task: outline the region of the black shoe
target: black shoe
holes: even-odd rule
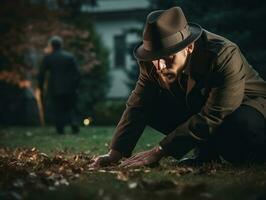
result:
[[[190,157],[192,158],[186,157],[184,158],[183,158],[178,161],[178,165],[185,166],[202,166],[203,164],[203,162],[197,158],[195,157]]]
[[[212,141],[207,141],[209,142],[204,142],[200,143],[195,147],[193,155],[190,156],[192,157],[187,157],[180,160],[179,161],[178,163],[181,165],[190,166],[201,166],[206,163],[221,163],[221,160],[215,148],[211,142]]]
[[[198,167],[208,163],[220,163],[222,162],[220,158],[218,157],[208,160],[204,160],[199,157],[195,156],[193,157],[186,157],[179,160],[178,165],[190,167]]]

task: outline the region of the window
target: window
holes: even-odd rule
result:
[[[115,67],[120,68],[124,68],[126,63],[126,46],[125,35],[117,35],[115,36],[114,37],[114,43],[115,53],[114,57]]]

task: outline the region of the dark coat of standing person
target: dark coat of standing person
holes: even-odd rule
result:
[[[39,80],[39,88],[43,94],[44,83],[47,72],[50,72],[49,76],[48,85],[48,92],[51,97],[52,105],[54,113],[54,118],[57,132],[60,134],[64,134],[64,128],[69,122],[73,133],[79,133],[79,128],[76,113],[75,107],[77,96],[77,90],[80,77],[75,57],[70,53],[62,49],[63,43],[62,37],[57,36],[53,36],[49,41],[46,50],[46,54],[42,62],[40,69],[38,78]]]
[[[143,41],[134,49],[134,54],[138,61],[140,69],[140,74],[135,88],[127,101],[127,106],[119,123],[116,128],[108,154],[96,157],[92,166],[97,167],[118,162],[123,157],[130,157],[120,164],[124,167],[133,167],[153,164],[160,161],[161,157],[172,156],[181,160],[180,164],[199,164],[210,161],[215,161],[219,162],[221,157],[230,162],[234,163],[257,162],[266,162],[266,137],[265,133],[266,103],[266,83],[247,61],[236,44],[223,37],[210,32],[193,23],[188,23],[180,7],[174,7],[167,10],[160,10],[152,12],[148,15],[143,35]],[[146,125],[150,126],[165,135],[164,139],[153,149],[139,153],[131,157],[132,152]],[[193,148],[197,149],[194,157],[180,159]]]

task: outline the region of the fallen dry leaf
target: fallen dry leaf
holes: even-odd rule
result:
[[[91,157],[86,154],[81,153],[74,155],[70,155],[70,153],[62,152],[58,152],[51,156],[41,152],[35,148],[27,149],[29,148],[18,148],[14,149],[4,148],[0,148],[0,183],[2,184],[3,188],[9,191],[14,190],[13,196],[17,194],[17,189],[34,186],[37,188],[42,189],[46,188],[50,190],[54,190],[56,186],[64,185],[68,186],[71,180],[78,178],[81,174],[88,170],[90,161],[91,163]]]

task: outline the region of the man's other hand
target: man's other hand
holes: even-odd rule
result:
[[[146,166],[150,166],[159,162],[164,155],[165,155],[163,151],[160,147],[156,147],[150,150],[138,153],[131,157],[127,159],[119,165],[121,166],[119,167],[137,167]]]
[[[90,167],[94,168],[98,168],[108,166],[112,164],[116,163],[122,158],[122,154],[119,152],[115,150],[113,150],[111,149],[108,153],[108,154],[98,156],[94,158],[92,164],[91,162]]]

